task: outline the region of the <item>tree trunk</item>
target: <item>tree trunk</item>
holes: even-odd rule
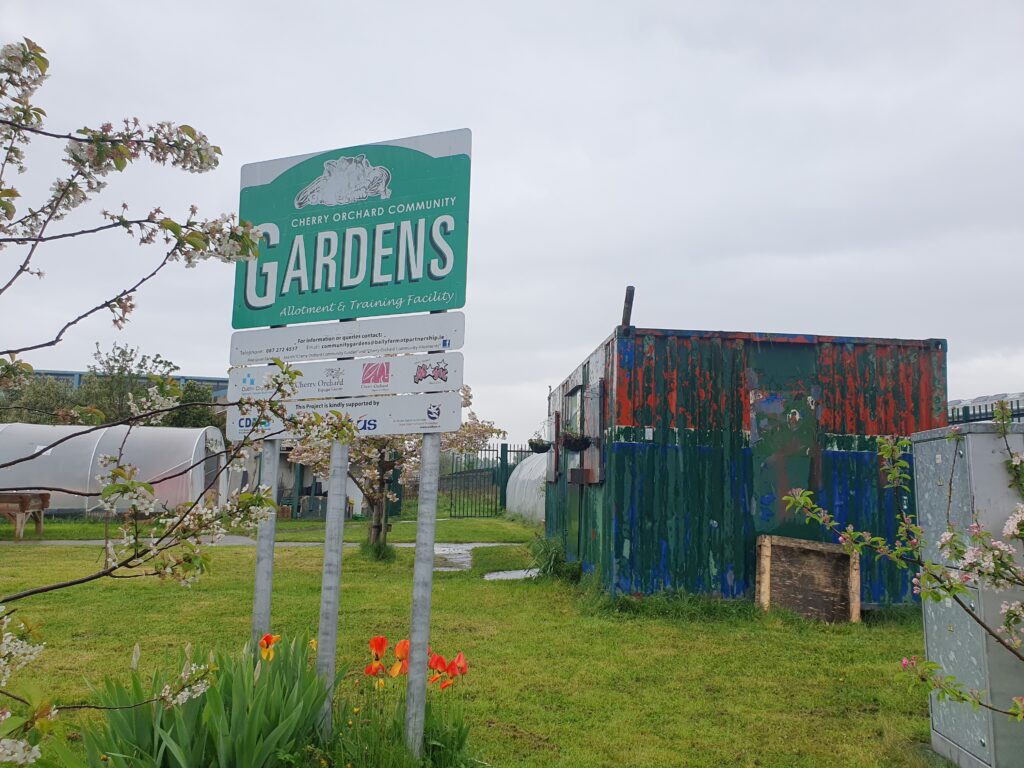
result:
[[[386,543],[386,533],[384,523],[384,511],[385,499],[378,495],[377,499],[373,502],[372,506],[373,510],[369,532],[369,543],[372,545],[378,542]]]
[[[373,504],[373,514],[369,534],[369,544],[386,544],[387,536],[387,529],[386,510],[388,483],[391,473],[394,468],[394,461],[387,461],[387,451],[383,449],[378,453],[377,472],[377,481],[376,498]]]

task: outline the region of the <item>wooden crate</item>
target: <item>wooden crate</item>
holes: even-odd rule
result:
[[[757,564],[756,600],[765,610],[773,606],[785,607],[809,618],[831,622],[860,622],[860,565],[858,557],[851,557],[838,545],[762,534],[757,541]]]

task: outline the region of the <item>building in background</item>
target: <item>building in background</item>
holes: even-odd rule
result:
[[[210,387],[214,401],[219,402],[226,402],[228,381],[227,377],[210,377],[179,375],[171,376],[181,386],[190,381]],[[47,377],[68,382],[72,389],[76,390],[80,388],[83,378],[88,375],[101,375],[88,371],[52,370],[36,369],[33,375]]]
[[[787,511],[782,498],[794,488],[807,488],[842,523],[892,536],[898,512],[892,494],[881,484],[876,446],[878,435],[904,435],[946,425],[946,343],[942,340],[902,340],[753,333],[641,329],[622,325],[549,394],[549,439],[555,444],[547,455],[546,534],[562,538],[568,558],[580,561],[615,591],[647,593],[672,588],[731,597],[754,594],[756,538],[765,533],[821,541],[824,530]],[[867,604],[898,602],[910,596],[909,574],[867,557],[862,563],[862,601]]]

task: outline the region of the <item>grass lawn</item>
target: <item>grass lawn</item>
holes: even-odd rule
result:
[[[502,517],[488,518],[462,518],[440,519],[437,524],[436,541],[446,543],[492,542],[509,543],[524,543],[529,541],[540,528]],[[46,519],[42,540],[95,540],[103,538],[104,527],[102,521]],[[316,520],[278,520],[276,540],[287,542],[324,541],[324,522]],[[416,534],[415,520],[392,520],[392,529],[388,540],[394,543],[414,542]],[[354,520],[345,523],[345,542],[359,543],[367,538],[368,520]],[[0,540],[13,540],[13,525],[0,522]],[[32,525],[27,525],[25,535],[25,541],[39,540]]]
[[[681,612],[665,601],[630,602],[635,611],[618,613],[596,607],[578,588],[555,582],[484,582],[482,571],[524,566],[527,557],[522,545],[478,550],[473,572],[435,574],[432,645],[442,652],[465,651],[471,671],[461,691],[477,757],[491,765],[551,768],[567,766],[820,768],[915,767],[944,765],[927,757],[921,745],[929,736],[925,693],[907,689],[897,668],[900,656],[922,652],[921,621],[915,614],[902,613],[861,625],[824,626],[783,614],[761,614],[747,602],[688,601]],[[254,550],[240,547],[216,550],[213,572],[190,590],[146,580],[102,581],[24,600],[18,606],[24,617],[38,622],[48,650],[22,681],[38,681],[64,702],[88,696],[88,683],[125,672],[136,640],[141,641],[143,666],[172,663],[176,650],[188,641],[198,648],[241,646],[249,632]],[[339,666],[358,671],[367,661],[367,639],[380,632],[395,641],[408,633],[413,551],[399,550],[396,561],[378,564],[348,551],[344,561],[339,652]],[[274,630],[286,636],[316,631],[321,559],[319,549],[278,549],[275,569]],[[0,550],[0,592],[71,577],[97,566],[97,550],[83,547],[6,547]]]

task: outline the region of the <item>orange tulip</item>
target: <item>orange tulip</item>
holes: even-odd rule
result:
[[[390,670],[391,677],[396,677],[400,674],[408,674],[409,639],[403,639],[397,643],[394,650],[395,652],[396,661],[392,666]]]
[[[440,690],[444,690],[450,686],[453,685],[454,681],[453,679],[450,679],[440,684]]]
[[[373,660],[364,670],[364,674],[368,676],[376,676],[380,672],[384,670],[384,666],[379,660]]]
[[[387,648],[388,644],[387,638],[383,636],[375,636],[369,640],[369,647],[375,661],[380,661],[383,657]]]
[[[428,683],[428,684],[432,684],[441,678],[443,676],[439,673],[438,673],[429,678]]]
[[[397,643],[394,650],[396,658],[401,661],[407,660],[408,658],[410,647],[410,641],[407,639],[403,639]]]
[[[273,646],[280,640],[281,636],[267,633],[260,639],[258,644],[260,649],[261,659],[268,661],[272,661],[274,656]]]

